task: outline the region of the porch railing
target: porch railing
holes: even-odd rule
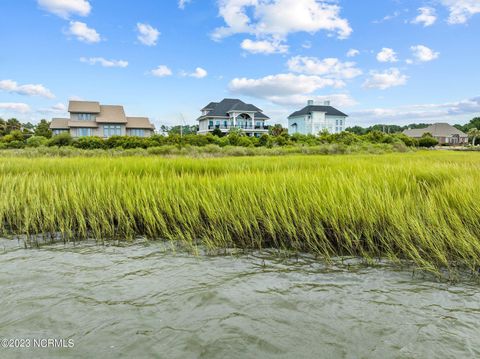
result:
[[[227,130],[235,128],[239,129],[250,130],[268,130],[268,126],[263,125],[259,126],[255,125],[256,126],[248,125],[235,125],[237,126],[229,125],[209,125],[207,129],[212,130],[216,128],[223,130]]]

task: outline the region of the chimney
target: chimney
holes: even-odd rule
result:
[[[307,105],[309,106],[313,106],[314,105],[314,101],[312,100],[308,100]]]
[[[324,106],[330,106],[330,102],[331,101],[328,100],[324,101]]]

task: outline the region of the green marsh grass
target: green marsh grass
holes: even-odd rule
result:
[[[270,248],[311,253],[327,259],[340,256],[358,256],[372,261],[378,258],[386,258],[395,262],[407,260],[428,271],[461,267],[477,272],[480,265],[480,155],[473,153],[435,152],[422,151],[414,153],[399,153],[379,155],[304,156],[217,158],[108,157],[36,158],[0,156],[0,236],[26,235],[32,238],[58,236],[69,242],[93,237],[98,240],[130,240],[139,237],[177,241],[195,246],[199,244],[213,249],[226,248],[257,249]]]

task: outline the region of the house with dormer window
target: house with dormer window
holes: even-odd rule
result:
[[[113,136],[127,136],[150,137],[154,132],[155,127],[147,117],[130,117],[125,115],[123,106],[113,105],[102,105],[98,102],[90,101],[70,101],[68,106],[69,118],[54,118],[51,122],[50,127],[54,135],[64,132],[69,132],[73,138],[88,136],[96,136],[106,138]]]

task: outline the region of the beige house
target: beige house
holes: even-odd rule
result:
[[[425,133],[429,133],[435,138],[439,141],[439,144],[446,144],[457,145],[468,144],[468,135],[447,123],[435,123],[425,128],[419,129],[408,129],[402,132],[406,135],[410,137],[420,139]]]
[[[154,132],[154,126],[147,117],[129,117],[125,115],[123,106],[111,105],[102,105],[98,102],[88,101],[70,101],[68,111],[70,114],[70,118],[53,118],[51,122],[50,127],[54,135],[64,132],[69,132],[72,137],[95,136],[106,138],[113,136],[127,136],[150,137]]]

